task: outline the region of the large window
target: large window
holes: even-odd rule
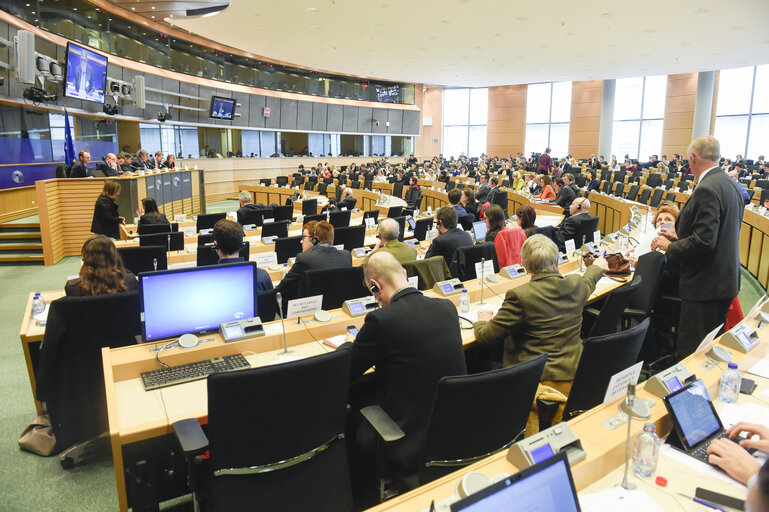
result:
[[[720,141],[721,155],[732,160],[738,154],[754,160],[760,155],[765,155],[769,147],[769,65],[739,68],[720,71],[714,136]]]
[[[488,111],[488,89],[484,88],[477,89],[445,89],[443,97],[443,147],[442,152],[445,157],[457,157],[461,154],[472,157],[477,157],[486,151],[486,135]]]
[[[558,83],[529,84],[527,94],[526,128],[524,150],[525,156],[534,153],[543,153],[547,147],[551,148],[553,157],[563,157],[568,154],[571,99],[572,86],[571,82],[560,82]]]
[[[612,154],[617,156],[620,161],[627,155],[632,159],[640,159],[645,161],[653,154],[659,155],[661,151],[667,80],[666,75],[659,76],[621,79],[616,80],[616,86],[612,143]],[[608,160],[610,155],[604,155]]]

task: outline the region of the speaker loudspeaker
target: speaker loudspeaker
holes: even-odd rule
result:
[[[20,29],[14,39],[15,43],[15,77],[18,82],[29,84],[34,84],[35,80],[36,57],[35,50],[35,38],[34,33]]]
[[[146,106],[145,83],[145,77],[142,75],[138,75],[134,77],[133,87],[134,85],[134,91],[133,98],[135,108],[144,109]]]

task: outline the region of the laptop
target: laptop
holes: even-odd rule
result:
[[[706,388],[701,380],[698,380],[673,392],[663,398],[666,407],[673,421],[675,435],[670,434],[668,441],[673,447],[701,461],[709,464],[707,452],[707,448],[713,440],[721,438],[729,439],[716,411]],[[733,441],[738,442],[743,438],[736,437]]]
[[[450,508],[452,512],[494,512],[502,510],[535,510],[539,512],[580,512],[580,507],[565,451],[559,452],[551,457],[501,481],[493,484],[452,504]]]
[[[484,240],[488,230],[485,221],[478,221],[473,223],[473,231],[476,241],[482,243]]]

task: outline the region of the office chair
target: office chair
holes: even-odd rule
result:
[[[170,233],[162,233],[143,235],[139,237],[140,246],[165,246],[168,251],[177,251],[184,250],[184,232],[172,232]]]
[[[559,237],[557,229],[553,226],[543,226],[532,229],[531,236],[538,234],[545,236],[555,243],[560,247],[563,244]]]
[[[321,183],[318,183],[317,187],[318,187],[317,191],[321,196],[325,196],[326,194],[328,184],[325,181]]]
[[[196,231],[200,231],[204,229],[211,229],[215,224],[218,221],[227,217],[225,211],[220,213],[208,214],[202,214],[198,215],[196,223]]]
[[[243,226],[248,225],[252,225],[259,226],[263,225],[263,217],[264,219],[263,211],[259,210],[248,210],[244,212],[237,211],[237,215],[238,223]]]
[[[211,233],[209,234],[198,234],[197,239],[197,245],[201,245],[212,244],[213,242],[213,234]]]
[[[466,213],[468,214],[458,216],[458,222],[462,227],[465,231],[470,232],[473,228],[473,224],[476,220],[475,214],[470,213]]]
[[[468,246],[460,247],[455,250],[452,260],[449,266],[452,276],[463,282],[481,277],[476,274],[475,265],[484,259],[487,261],[493,261],[494,271],[495,273],[499,271],[499,267],[495,245],[491,242],[485,242],[485,243]]]
[[[273,217],[275,222],[286,221],[291,221],[293,217],[293,205],[285,205],[283,206],[275,206],[273,209]]]
[[[579,174],[580,175],[575,175],[575,183],[577,187],[581,189],[585,187],[586,185],[587,179],[585,175]]]
[[[637,325],[627,330],[602,336],[588,338],[583,343],[583,350],[576,371],[572,386],[563,411],[563,421],[567,421],[588,410],[602,403],[611,377],[617,373],[628,368],[636,363],[651,320],[647,318]],[[537,400],[540,430],[550,427],[558,404],[543,400]]]
[[[681,176],[681,181],[693,181],[694,179],[694,175],[692,174],[685,174]]]
[[[446,181],[446,186],[445,191],[448,192],[454,188],[455,188],[456,184],[456,182],[452,181],[448,181],[447,183]]]
[[[756,188],[760,188],[763,190],[761,191],[766,191],[769,187],[769,179],[758,179],[760,180],[756,180]],[[762,200],[761,205],[763,205],[763,201]]]
[[[612,186],[612,182],[605,180],[601,182],[601,184],[600,188],[602,192],[606,194],[610,194],[611,192]]]
[[[316,183],[312,181],[307,181],[304,185],[304,189],[307,191],[313,191]]]
[[[528,417],[547,359],[547,354],[542,354],[532,359],[507,368],[476,374],[444,377],[439,381],[421,454],[416,467],[404,467],[400,464],[388,464],[391,449],[397,449],[397,442],[407,436],[379,405],[362,408],[361,413],[377,433],[383,450],[379,453],[381,476],[389,476],[397,488],[404,491],[415,488],[508,448],[524,436]],[[384,486],[380,484],[381,499]]]
[[[262,178],[259,180],[259,184],[263,186],[270,186],[271,184],[271,179],[269,178]]]
[[[399,216],[394,218],[395,221],[398,222],[399,228],[399,232],[398,241],[403,242],[405,237],[406,227],[406,217],[404,216]]]
[[[662,185],[665,189],[666,190],[671,190],[674,188],[675,182],[673,179],[667,179],[669,180],[664,180]]]
[[[432,289],[436,282],[446,280],[452,277],[448,266],[443,256],[434,256],[434,257],[411,261],[402,262],[402,265],[407,272],[408,277],[418,276],[418,290],[427,290]]]
[[[257,506],[260,510],[305,511],[335,512],[352,510],[352,497],[345,436],[351,350],[340,350],[291,362],[239,371],[214,374],[207,378],[208,414],[207,435],[195,418],[174,422],[174,431],[188,462],[191,487],[196,500],[207,505],[206,510],[217,511],[249,510]],[[298,386],[298,382],[322,383],[322,385]],[[207,461],[198,456],[207,450],[211,453]]]
[[[650,206],[654,208],[658,207],[661,200],[662,199],[663,191],[662,189],[655,189],[649,202],[649,206]]]
[[[325,221],[326,219],[326,214],[324,213],[319,213],[321,214],[305,215],[302,221],[303,225],[313,221],[316,222]]]
[[[401,198],[403,197],[403,188],[404,186],[402,182],[395,182],[393,186],[393,190],[392,195],[396,197]]]
[[[170,224],[144,224],[140,227],[137,227],[137,231],[139,235],[173,232],[178,232],[178,223],[172,223]]]
[[[348,251],[364,246],[365,241],[365,233],[366,229],[364,225],[357,225],[355,226],[351,226],[341,227],[334,230],[334,245],[344,245],[344,249]]]
[[[318,213],[318,199],[307,199],[302,201],[302,215],[314,215]]]
[[[626,175],[626,171],[618,171],[614,173],[613,181],[621,183],[625,184],[624,183],[624,182]]]
[[[336,228],[340,228],[345,227],[350,225],[351,209],[346,211],[331,212],[329,215],[329,220],[330,224]]]
[[[423,195],[420,193],[408,201],[407,205],[402,211],[402,215],[413,215],[414,211],[420,209],[423,198]]]
[[[108,427],[101,348],[134,345],[141,333],[139,293],[134,291],[113,294],[83,297],[64,297],[51,302],[44,336],[40,351],[36,375],[36,398],[46,404],[56,439],[56,449],[62,451],[58,459],[64,469],[69,469],[108,444]]]
[[[276,238],[274,241],[275,245],[275,251],[277,255],[277,260],[280,265],[287,262],[289,258],[295,257],[300,252],[302,252],[301,243],[301,236],[293,236],[289,237]]]
[[[494,194],[493,200],[493,204],[497,204],[501,207],[506,219],[508,216],[507,211],[508,193],[505,191],[501,191]]]
[[[580,224],[574,237],[575,247],[579,248],[587,242],[592,242],[594,233],[598,227],[599,217],[589,217],[583,219]],[[563,247],[565,250],[565,243]]]
[[[262,230],[261,237],[263,238],[271,236],[282,238],[288,237],[288,229],[289,221],[284,220],[282,221],[276,221],[262,225]]]
[[[356,179],[350,181],[350,185],[352,189],[360,189],[360,182]]]
[[[125,267],[137,276],[141,273],[157,270],[167,270],[167,251],[165,246],[125,246],[117,249]]]
[[[198,245],[196,253],[196,267],[215,265],[218,264],[219,257],[215,246],[209,245]],[[239,252],[239,256],[243,258],[245,261],[249,261],[250,253],[250,242],[244,241]]]
[[[329,185],[333,184],[334,178],[332,177],[328,177],[330,178],[323,178],[323,182],[325,185]]]
[[[287,185],[288,183],[288,177],[286,176],[278,176],[276,179],[276,184],[277,184],[281,187],[283,187]]]
[[[364,180],[364,189],[369,190],[371,190],[373,186],[373,180],[367,179],[368,180]]]
[[[625,188],[625,184],[622,182],[616,182],[616,185],[614,189],[614,195],[617,197],[622,197]]]
[[[395,218],[401,216],[401,215],[403,211],[403,207],[401,206],[391,206],[393,207],[389,207],[387,215],[388,218]]]
[[[647,205],[649,201],[649,200],[652,190],[648,188],[645,188],[641,190],[641,192],[640,196],[637,201],[638,202],[645,205]]]
[[[664,195],[664,200],[666,201],[675,203],[675,201],[677,197],[677,193],[673,191],[674,192],[668,192],[668,193]]]
[[[689,188],[690,182],[688,181],[682,180],[680,181],[679,182],[678,189],[680,192],[684,192],[690,189]]]
[[[629,285],[620,287],[612,290],[604,300],[602,305],[600,311],[592,307],[585,307],[583,311],[583,332],[586,328],[584,320],[590,318],[594,319],[588,331],[587,338],[616,333],[621,329],[621,323],[623,315],[629,304],[633,296],[639,288],[643,280],[642,276],[634,276],[633,281]]]
[[[363,217],[362,224],[366,225],[365,224],[365,219],[369,218],[373,218],[375,224],[377,223],[379,212],[379,210],[370,210],[364,212]]]
[[[370,296],[370,292],[364,284],[363,266],[354,267],[312,270],[305,272],[299,285],[297,298],[308,297],[319,295],[323,295],[323,309],[328,310],[340,308],[346,300]]]
[[[634,184],[629,187],[629,189],[626,198],[630,201],[635,201],[636,198],[638,194],[639,189],[639,185],[635,184]]]
[[[427,232],[433,228],[434,220],[433,218],[425,218],[423,219],[416,220],[415,225],[413,232],[413,238],[420,241],[420,242],[426,240]]]
[[[659,187],[662,183],[662,179],[660,175],[655,173],[653,173],[648,175],[646,182],[646,186],[653,188]]]

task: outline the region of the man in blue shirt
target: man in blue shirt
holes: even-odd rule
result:
[[[448,198],[449,202],[453,208],[457,211],[458,216],[466,215],[467,213],[465,209],[459,204],[462,194],[460,190],[455,188],[448,192]]]
[[[221,219],[214,224],[213,233],[214,244],[219,258],[218,264],[243,262],[244,258],[240,256],[240,250],[243,244],[244,233],[241,225],[229,219]],[[260,291],[273,289],[273,285],[269,275],[265,269],[256,268],[256,291]]]
[[[744,184],[739,181],[739,171],[733,170],[728,173],[729,177],[733,179],[736,182],[740,189],[745,203],[746,205],[750,203],[751,197],[750,193],[747,190]]]

